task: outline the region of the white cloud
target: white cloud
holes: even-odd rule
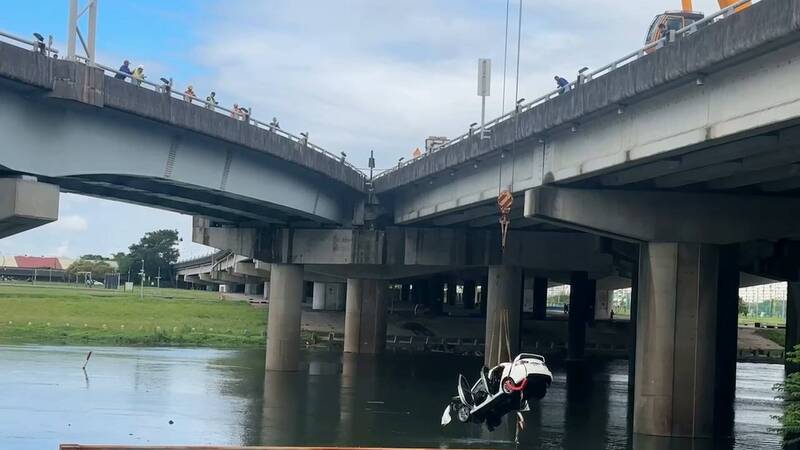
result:
[[[80,215],[74,214],[62,216],[50,226],[50,228],[72,233],[79,233],[87,230],[89,226],[87,219]]]
[[[375,149],[379,167],[391,166],[399,156],[406,156],[429,135],[457,136],[480,117],[480,101],[476,94],[476,62],[479,57],[493,58],[493,94],[487,105],[487,118],[500,115],[506,2],[497,0],[480,2],[424,1],[382,2],[355,0],[332,2],[320,0],[256,2],[239,0],[220,3],[214,12],[216,32],[203,34],[208,38],[195,49],[196,63],[206,68],[210,76],[196,84],[214,87],[223,104],[238,103],[253,107],[255,117],[269,120],[276,115],[284,128],[295,133],[310,131],[311,140],[334,153],[345,150],[358,166],[364,166],[370,149]],[[655,14],[680,7],[657,0],[644,0],[620,9],[617,0],[545,0],[524,3],[519,96],[532,99],[554,89],[553,74],[573,78],[581,66],[598,67],[642,46],[645,32]],[[509,37],[506,109],[513,105],[516,65],[516,1],[512,1]],[[714,11],[708,0],[701,0],[697,5]]]
[[[54,250],[56,251],[51,252],[52,255],[58,257],[62,257],[69,256],[69,252],[70,248],[69,243],[68,241],[65,241]]]

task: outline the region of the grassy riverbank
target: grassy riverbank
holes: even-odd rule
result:
[[[0,286],[0,343],[135,345],[179,345],[235,347],[264,345],[266,315],[264,310],[254,308],[244,302],[220,301],[214,292],[147,288],[143,300],[138,292],[128,293],[97,288],[89,289],[58,285],[37,286],[4,284]]]

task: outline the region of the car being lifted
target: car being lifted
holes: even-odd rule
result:
[[[540,355],[521,353],[511,362],[502,363],[491,369],[483,367],[478,381],[471,387],[464,375],[459,375],[458,388],[458,395],[454,396],[445,409],[441,420],[442,426],[448,425],[454,418],[463,423],[485,423],[490,432],[500,425],[503,416],[512,412],[530,410],[529,399],[543,399],[552,381],[552,374],[546,365],[545,358]]]

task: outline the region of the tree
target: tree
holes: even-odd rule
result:
[[[776,384],[774,388],[784,400],[784,412],[782,416],[776,418],[780,419],[781,429],[785,443],[796,441],[800,435],[800,372],[794,371],[785,376],[784,382]],[[800,363],[800,345],[794,347],[793,351],[788,352],[785,356],[788,368],[797,368]]]
[[[738,297],[738,314],[741,315],[747,316],[748,310],[747,306],[744,301],[742,297]]]
[[[114,271],[113,267],[104,261],[95,261],[84,259],[80,259],[80,260],[73,262],[68,268],[66,272],[71,276],[78,276],[78,274],[88,272],[91,274],[91,278],[97,280],[104,280],[105,275]]]
[[[87,254],[82,256],[78,259],[93,261],[101,261],[108,260],[108,258],[101,256],[103,255],[93,254]]]
[[[116,262],[118,267],[118,272],[123,275],[127,277],[127,275],[131,269],[132,263],[131,259],[129,255],[123,252],[119,252],[112,255],[112,260]],[[126,277],[126,281],[129,281]]]
[[[159,268],[162,279],[168,284],[172,281],[171,265],[177,262],[179,256],[178,245],[180,241],[177,230],[158,230],[146,233],[139,243],[130,246],[128,257],[132,271],[138,274],[142,267],[142,261],[144,261],[145,275],[153,279],[159,274]]]

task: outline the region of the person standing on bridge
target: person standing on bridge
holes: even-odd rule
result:
[[[184,100],[190,103],[191,104],[196,96],[192,85],[189,85],[184,92]]]
[[[561,94],[565,94],[565,93],[570,91],[570,82],[564,78],[557,75],[554,78],[556,82],[559,89],[559,93]]]
[[[133,81],[137,86],[141,86],[142,82],[146,77],[144,74],[144,69],[143,65],[139,65],[133,72],[131,75],[131,77]]]
[[[129,67],[129,63],[130,64],[128,60],[124,60],[123,64],[120,67],[117,74],[115,76],[116,79],[125,80],[127,76],[130,76],[132,72],[131,71]]]
[[[212,91],[208,97],[207,95],[206,102],[207,102],[206,107],[209,109],[213,111],[214,110],[216,105],[218,105],[218,101],[216,99],[216,95],[214,91]]]

